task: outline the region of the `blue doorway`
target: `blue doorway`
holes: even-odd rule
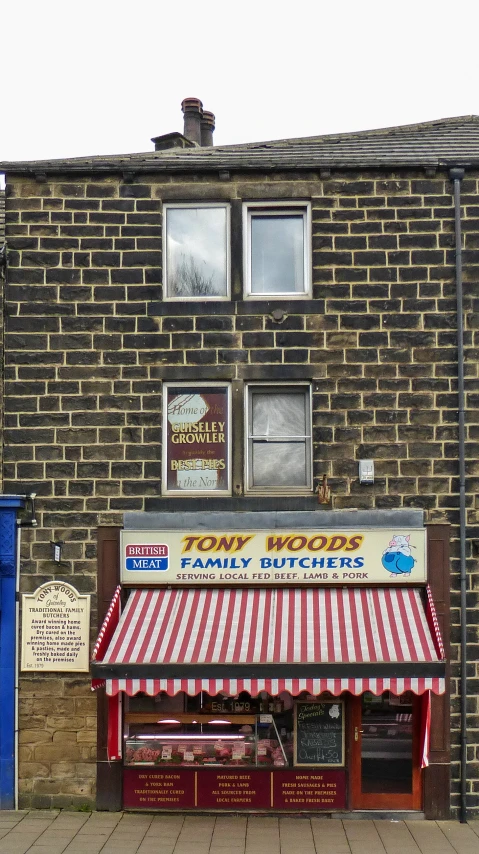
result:
[[[17,625],[17,512],[25,506],[25,497],[0,495],[0,681],[2,697],[0,719],[0,809],[15,809],[15,768],[16,738],[15,734],[16,708],[16,670],[17,666],[16,649]]]

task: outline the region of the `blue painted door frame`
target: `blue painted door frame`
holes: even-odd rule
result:
[[[15,684],[16,662],[16,574],[17,552],[17,513],[25,504],[24,498],[19,496],[8,496],[0,495],[0,686],[1,696],[0,719],[0,809],[15,809]]]

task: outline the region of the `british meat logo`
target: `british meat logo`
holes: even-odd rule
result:
[[[127,570],[136,571],[146,571],[150,570],[159,571],[166,571],[169,567],[169,547],[165,544],[142,544],[136,545],[132,544],[126,546],[125,564]]]

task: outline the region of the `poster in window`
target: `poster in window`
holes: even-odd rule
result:
[[[165,493],[230,493],[230,403],[229,386],[211,383],[207,385],[166,385],[164,403],[163,434],[164,438],[163,469],[163,484]]]

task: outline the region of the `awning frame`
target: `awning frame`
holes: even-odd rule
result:
[[[300,664],[250,664],[246,665],[230,664],[189,664],[185,665],[175,664],[110,664],[92,663],[92,674],[95,678],[108,679],[192,679],[196,678],[207,679],[255,679],[270,678],[274,679],[289,678],[339,679],[344,678],[444,678],[446,671],[446,661],[429,662],[332,663]]]

